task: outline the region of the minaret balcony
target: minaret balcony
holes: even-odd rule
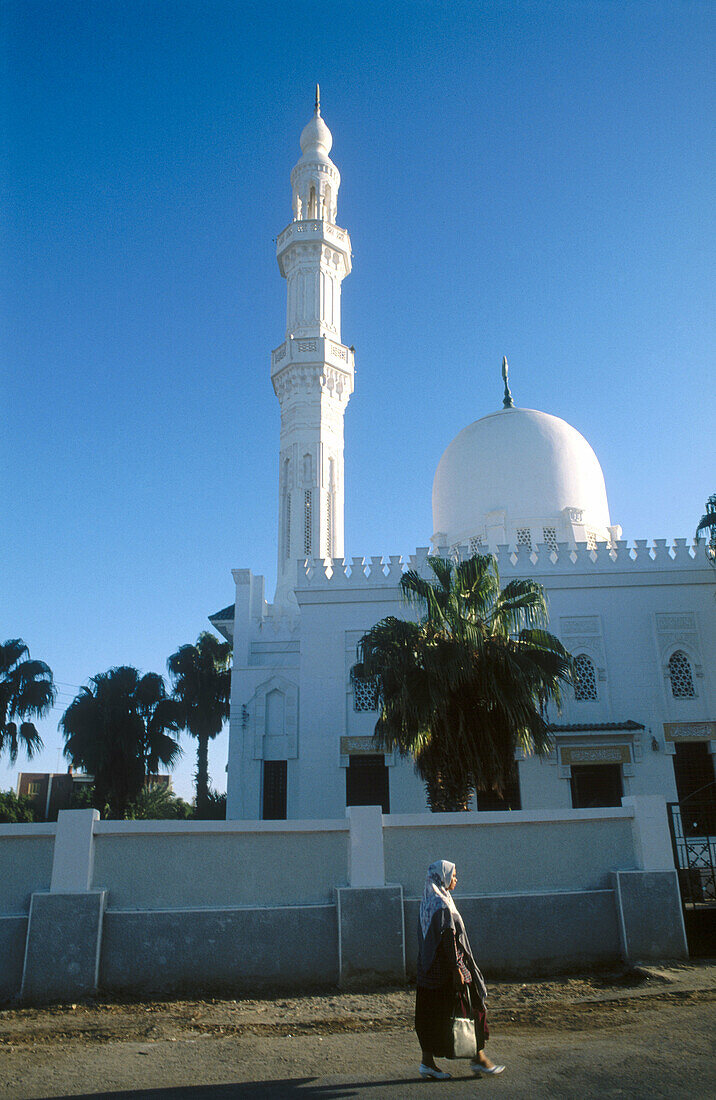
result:
[[[293,364],[329,364],[352,376],[354,372],[354,353],[352,349],[328,337],[319,336],[291,337],[271,352],[271,378]]]
[[[283,266],[282,258],[289,248],[298,243],[307,243],[318,242],[330,246],[343,255],[345,267],[345,275],[351,272],[351,244],[350,237],[347,231],[329,222],[315,219],[294,221],[280,234],[276,241],[277,249],[277,257],[281,274],[285,277],[286,273]]]

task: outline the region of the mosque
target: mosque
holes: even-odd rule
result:
[[[716,584],[702,544],[688,545],[686,538],[626,541],[611,519],[603,474],[595,453],[580,432],[552,413],[515,407],[503,361],[503,406],[464,428],[445,449],[433,479],[433,554],[494,553],[503,580],[529,576],[544,586],[549,600],[550,628],[575,657],[576,685],[554,725],[554,747],[548,758],[517,757],[512,785],[503,795],[477,794],[474,811],[614,806],[626,795],[659,793],[671,802],[713,783],[716,732]],[[354,386],[354,352],[341,337],[341,286],[352,264],[350,235],[336,223],[340,173],[330,158],[332,136],[321,115],[317,89],[315,111],[300,137],[301,157],[291,173],[294,216],[277,239],[277,265],[287,284],[286,338],[271,352],[271,378],[281,411],[278,463],[277,587],[272,603],[267,601],[263,577],[246,568],[233,569],[236,600],[209,620],[234,645],[227,790],[228,819],[342,818],[348,805],[381,804],[385,813],[425,813],[425,791],[409,760],[377,753],[371,739],[377,716],[375,684],[350,677],[359,638],[384,616],[409,614],[400,599],[399,580],[404,568],[426,569],[427,548],[421,546],[406,563],[398,556],[344,559],[344,414]]]

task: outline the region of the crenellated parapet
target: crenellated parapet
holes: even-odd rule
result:
[[[665,539],[627,541],[620,540],[613,544],[600,543],[593,550],[585,543],[574,545],[558,542],[556,551],[543,544],[531,552],[528,547],[499,546],[495,555],[500,574],[506,577],[532,575],[605,575],[670,572],[687,569],[695,572],[707,568],[703,539],[691,542],[684,537],[669,541]],[[403,573],[409,568],[428,575],[427,559],[431,552],[423,546],[407,558],[398,555],[344,558],[307,559],[298,577],[298,589],[389,588],[398,584]],[[436,556],[464,559],[472,555],[467,545],[455,548],[441,547]]]

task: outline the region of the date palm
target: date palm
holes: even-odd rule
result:
[[[22,639],[11,639],[0,645],[0,754],[6,750],[11,764],[15,764],[20,748],[31,758],[42,746],[42,741],[34,723],[27,719],[43,717],[50,711],[56,696],[52,671],[44,661],[30,659],[28,647]]]
[[[181,753],[180,747],[168,731],[177,732],[181,727],[181,713],[176,703],[168,696],[162,677],[150,672],[142,676],[132,666],[118,666],[91,678],[89,686],[83,687],[63,715],[59,726],[65,738],[64,755],[74,764],[94,776],[95,804],[100,810],[107,804],[113,817],[122,817],[128,805],[138,797],[147,776],[158,771],[160,765],[170,767]]]
[[[702,517],[696,529],[696,537],[698,538],[701,534],[705,534],[707,538],[706,552],[708,557],[712,561],[716,560],[716,494],[712,494],[708,499],[706,505],[706,512]]]
[[[208,745],[220,732],[229,715],[231,645],[226,642],[221,642],[212,632],[204,631],[199,635],[196,644],[184,644],[168,658],[167,666],[173,686],[173,695],[182,708],[181,728],[186,729],[197,741],[196,808],[198,817],[206,817],[209,811]]]
[[[465,809],[472,789],[503,791],[510,780],[516,749],[544,754],[551,744],[546,708],[550,702],[560,705],[562,685],[571,681],[571,658],[558,639],[546,630],[548,618],[544,588],[533,580],[511,580],[502,589],[495,557],[476,555],[460,563],[432,556],[427,559],[434,577],[428,580],[412,569],[402,576],[400,586],[406,602],[423,613],[419,622],[387,617],[368,631],[360,641],[356,675],[377,679],[379,716],[374,733],[378,747],[414,757],[419,775],[426,781],[431,809]]]

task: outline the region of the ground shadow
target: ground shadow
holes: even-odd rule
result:
[[[99,1094],[105,1100],[136,1100],[140,1097],[144,1100],[250,1100],[328,1100],[349,1100],[360,1097],[362,1090],[384,1087],[416,1086],[420,1079],[416,1077],[379,1080],[374,1079],[338,1084],[320,1083],[318,1078],[300,1078],[205,1085],[112,1091]],[[97,1100],[98,1093],[74,1095],[73,1100]]]

